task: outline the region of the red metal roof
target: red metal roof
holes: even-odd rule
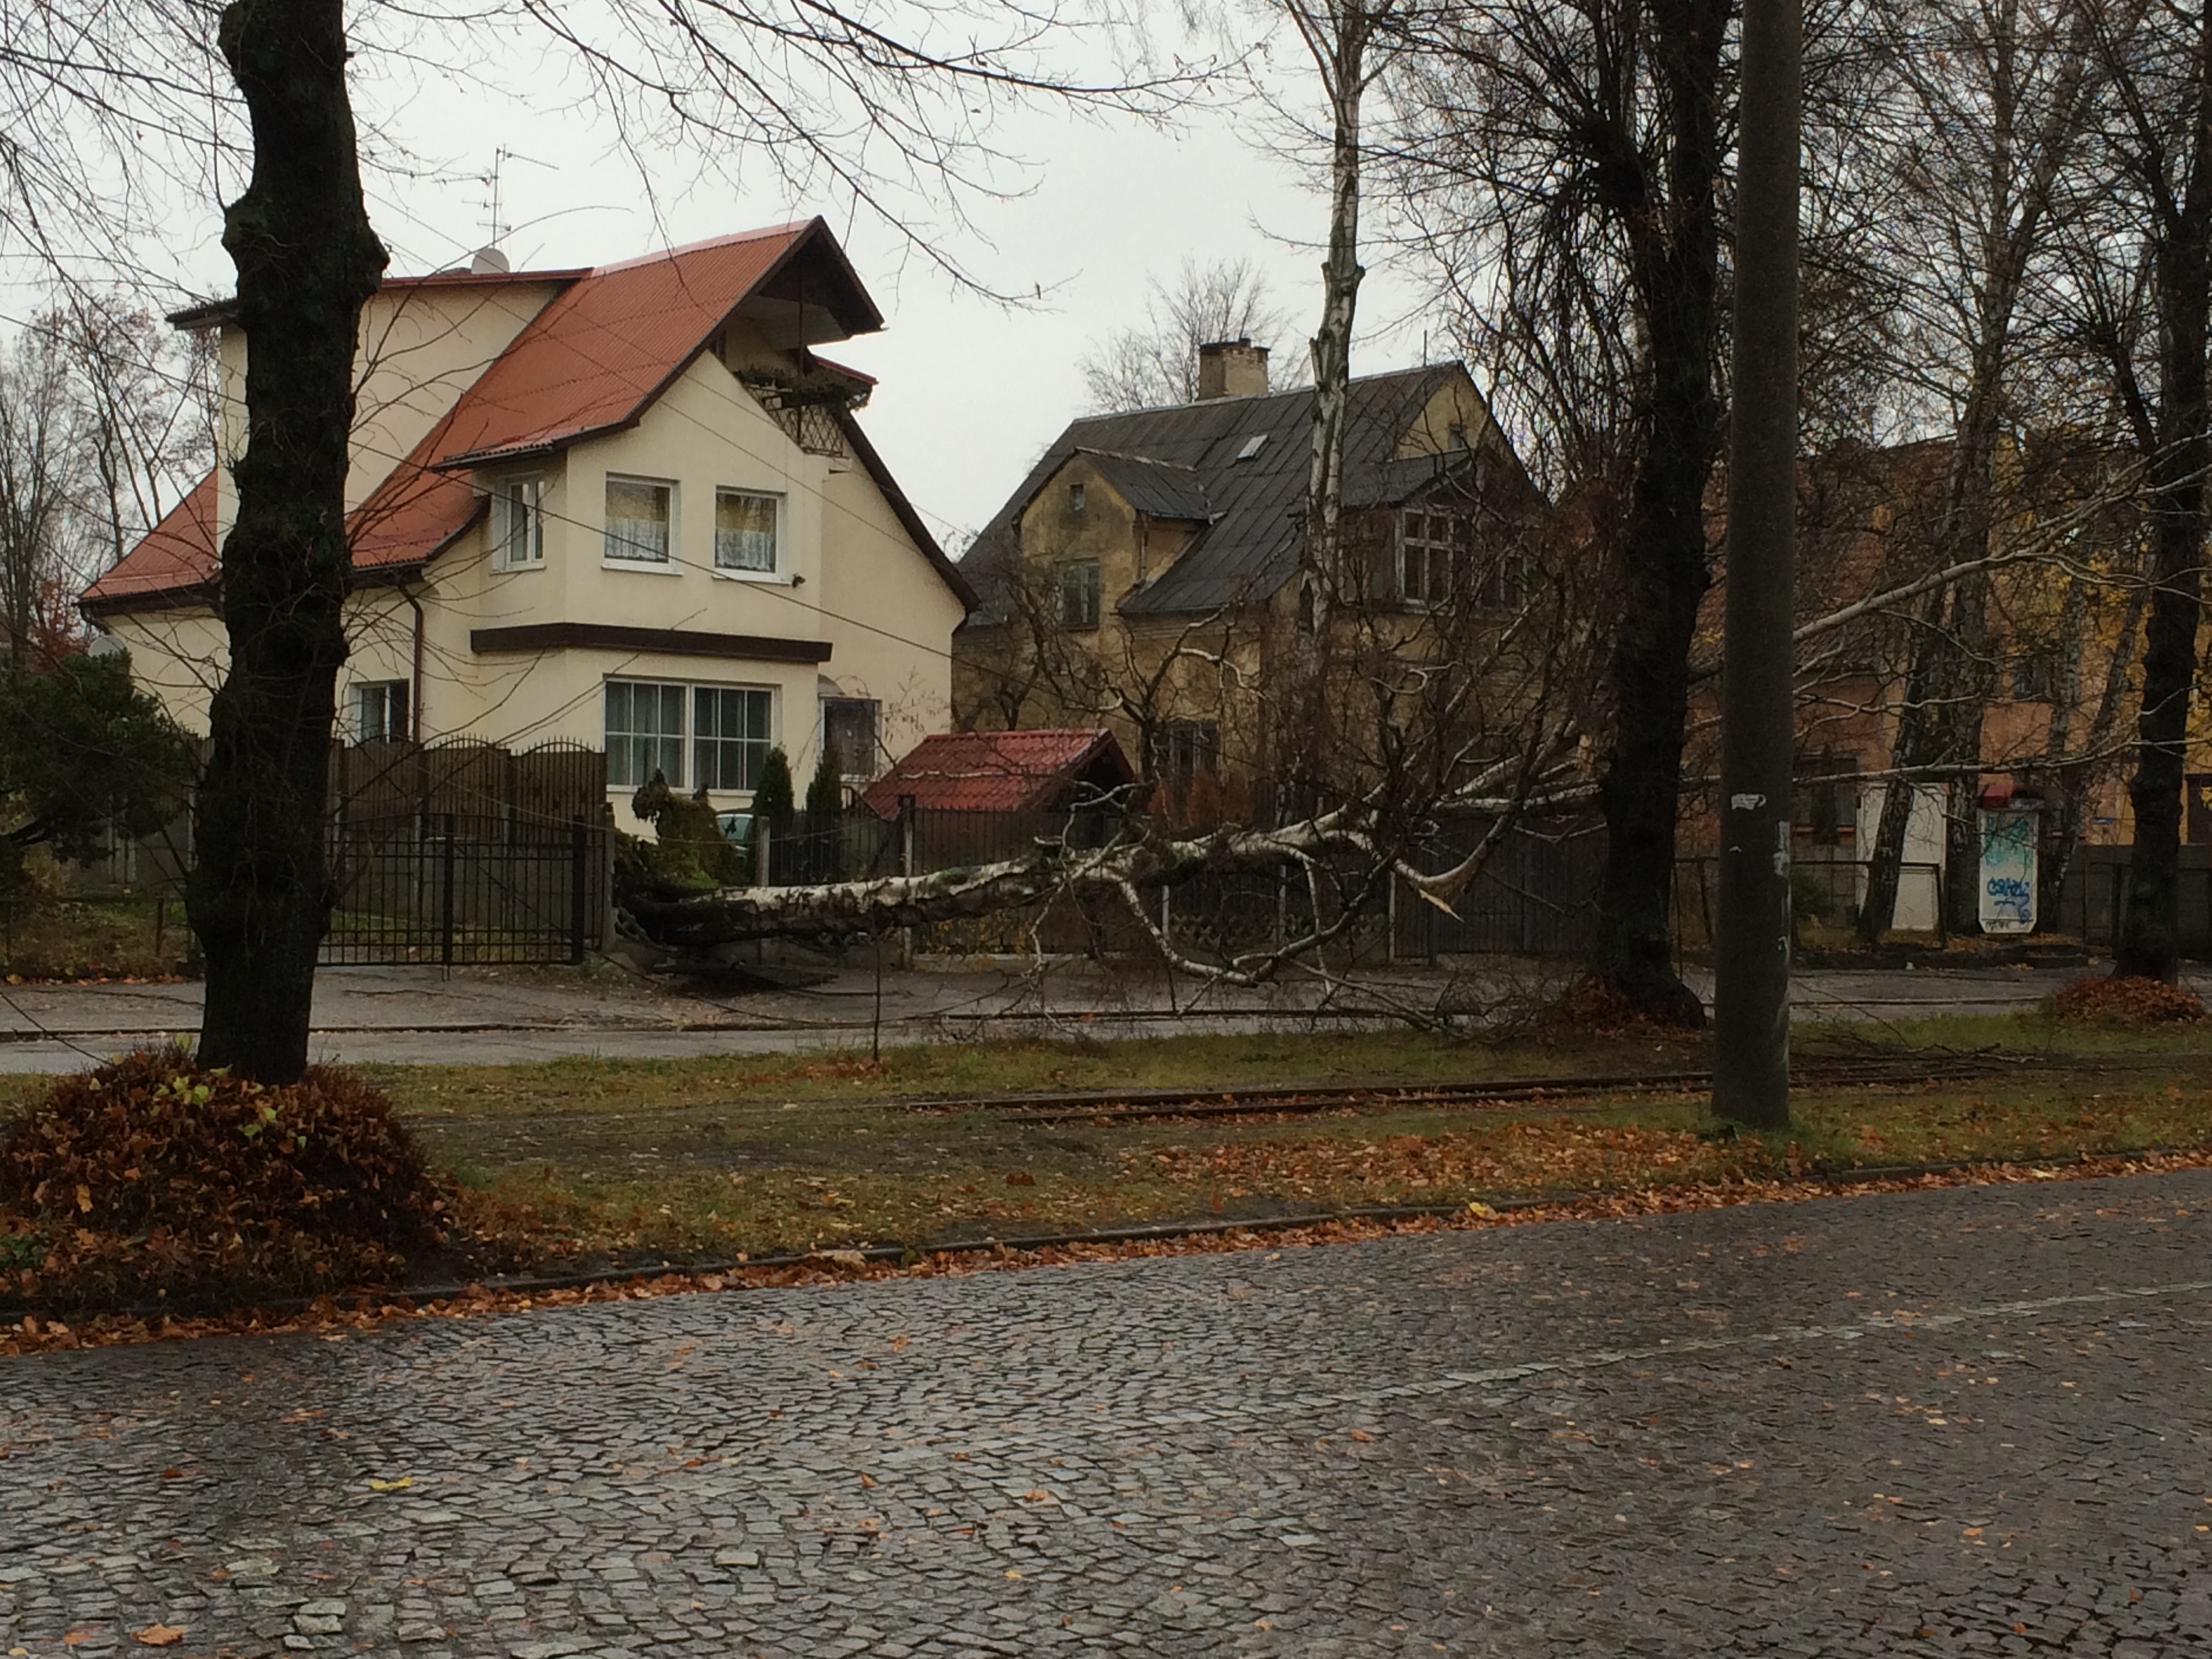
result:
[[[538,453],[634,423],[708,343],[738,306],[772,281],[802,249],[813,247],[817,298],[825,282],[854,332],[878,329],[883,320],[820,218],[704,241],[583,272],[437,273],[424,278],[388,278],[386,287],[547,281],[568,283],[349,519],[356,569],[415,565],[434,556],[471,524],[484,505],[471,489],[465,469],[506,456]],[[117,609],[200,590],[216,570],[213,474],[179,508],[85,592],[90,609]],[[847,422],[865,464],[925,553],[964,603],[973,598],[876,458]]]
[[[212,471],[118,562],[94,582],[83,598],[88,606],[113,608],[150,596],[198,589],[216,568],[217,477]]]
[[[445,428],[441,422],[348,518],[353,568],[357,571],[418,565],[439,552],[474,522],[485,506],[465,475],[435,471],[429,463],[439,452]],[[212,580],[218,568],[216,474],[212,471],[147,537],[87,589],[81,602],[94,614],[199,594]]]
[[[712,240],[599,269],[554,299],[469,389],[453,411],[449,441],[436,465],[454,467],[483,464],[507,454],[533,453],[635,422],[663,388],[690,363],[734,309],[817,234],[834,249],[819,219]]]
[[[1115,786],[1133,782],[1135,774],[1111,732],[1103,728],[1050,728],[1012,731],[939,733],[927,737],[865,792],[862,801],[882,817],[896,815],[901,797],[911,795],[919,809],[1010,812],[1054,805],[1073,783],[1081,779]]]

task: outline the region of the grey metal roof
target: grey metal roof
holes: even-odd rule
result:
[[[1018,524],[1022,509],[1077,451],[1162,464],[1147,480],[1188,477],[1202,494],[1211,522],[1150,586],[1121,602],[1126,614],[1203,611],[1266,599],[1295,573],[1295,537],[1306,500],[1315,393],[1310,386],[1262,396],[1230,398],[1080,419],[1068,425],[983,532],[960,565],[984,597],[974,624],[1006,619],[1006,574],[1019,557]],[[1356,379],[1351,384],[1346,434],[1346,497],[1356,506],[1401,498],[1389,492],[1434,476],[1435,460],[1425,456],[1408,465],[1390,459],[1406,433],[1445,381],[1465,373],[1458,365],[1435,365]]]
[[[1191,466],[1134,455],[1085,448],[1079,450],[1137,511],[1158,518],[1208,523],[1214,516],[1209,496],[1196,471]]]

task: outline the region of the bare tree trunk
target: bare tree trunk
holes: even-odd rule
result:
[[[1634,479],[1624,545],[1620,619],[1607,674],[1616,731],[1600,785],[1608,836],[1594,968],[1601,978],[1649,1015],[1690,1028],[1703,1025],[1703,1006],[1672,967],[1670,911],[1688,696],[1690,646],[1699,603],[1710,582],[1703,498],[1719,447],[1721,405],[1712,381],[1717,310],[1717,202],[1720,58],[1727,8],[1707,0],[1680,0],[1655,9],[1655,52],[1669,112],[1670,164],[1666,198],[1640,209],[1632,220],[1635,272],[1650,329],[1650,405],[1647,434]]]
[[[239,320],[248,338],[246,446],[236,466],[238,517],[222,548],[221,597],[231,660],[210,711],[211,748],[199,795],[188,911],[206,956],[206,995],[198,1060],[270,1083],[295,1079],[306,1066],[314,968],[330,902],[323,831],[337,673],[347,653],[341,616],[349,565],[343,502],[353,403],[352,368],[361,305],[376,289],[386,258],[364,212],[348,89],[342,0],[234,0],[223,13],[219,41],[251,113],[256,163],[249,188],[228,210],[223,241],[238,270]]]
[[[1321,321],[1310,344],[1315,392],[1306,527],[1295,599],[1291,709],[1287,774],[1297,775],[1326,745],[1324,704],[1334,585],[1340,580],[1364,591],[1343,569],[1340,532],[1344,441],[1349,396],[1350,351],[1362,270],[1358,261],[1362,106],[1368,75],[1366,56],[1373,27],[1369,0],[1336,0],[1317,14],[1294,4],[1291,14],[1321,75],[1331,118],[1330,215]]]
[[[2085,759],[2063,767],[2059,776],[2057,811],[2046,821],[2039,872],[2039,916],[2056,924],[2067,877],[2106,764],[2100,757],[2118,721],[2145,603],[2145,591],[2138,586],[2130,592],[2107,665],[2099,703],[2081,745]],[[2070,696],[2054,708],[2049,753],[2062,754],[2070,739]],[[2069,664],[2069,687],[2076,682],[2079,671]]]
[[[2179,855],[2187,720],[2195,675],[2206,528],[2205,468],[2212,453],[2208,435],[2208,313],[2212,313],[2212,6],[2198,7],[2191,48],[2191,143],[2177,210],[2160,226],[2153,261],[2160,320],[2160,445],[2153,463],[2148,616],[2146,623],[2137,763],[2130,787],[2135,835],[2113,975],[2174,981],[2178,973]]]

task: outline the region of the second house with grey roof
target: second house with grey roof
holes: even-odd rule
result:
[[[1295,634],[1297,577],[1304,536],[1315,403],[1312,387],[1270,391],[1265,349],[1237,340],[1200,349],[1198,398],[1188,404],[1077,419],[1059,435],[961,562],[980,601],[955,636],[954,696],[957,722],[971,729],[1105,725],[1114,730],[1171,814],[1188,822],[1245,816],[1289,734],[1269,709]],[[1463,367],[1447,363],[1357,378],[1350,386],[1344,461],[1344,564],[1334,583],[1343,614],[1404,655],[1435,653],[1444,635],[1438,619],[1509,611],[1518,601],[1529,526],[1544,505]]]

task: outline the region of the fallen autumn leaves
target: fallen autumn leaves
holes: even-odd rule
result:
[[[1680,1212],[1738,1204],[1856,1196],[1956,1186],[2078,1180],[2212,1166],[2212,1147],[2088,1157],[2056,1164],[1993,1163],[1881,1176],[1732,1178],[1559,1198],[1500,1210],[1478,1201],[1445,1214],[1391,1218],[1345,1217],[1282,1226],[1252,1225],[1144,1239],[1066,1243],[1028,1248],[1001,1243],[982,1250],[929,1252],[901,1261],[872,1260],[851,1250],[822,1251],[793,1264],[738,1266],[706,1273],[675,1273],[550,1289],[471,1285],[459,1293],[422,1300],[373,1291],[339,1298],[325,1297],[298,1310],[273,1313],[251,1309],[204,1319],[100,1317],[77,1325],[28,1318],[0,1331],[0,1356],[209,1335],[316,1331],[329,1340],[410,1320],[450,1319],[705,1292],[957,1275],[968,1273],[1357,1242],[1399,1235]]]

